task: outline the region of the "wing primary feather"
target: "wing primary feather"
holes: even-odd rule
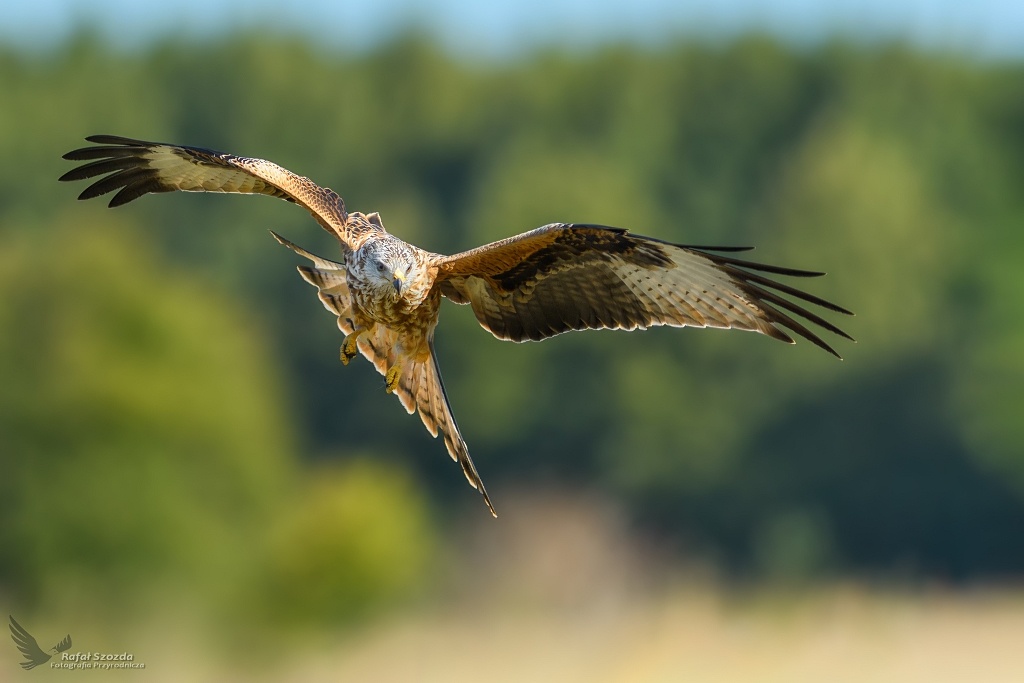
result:
[[[130,202],[148,193],[153,193],[170,192],[175,189],[164,186],[156,176],[134,182],[120,190],[108,203],[108,208],[115,208]]]
[[[69,152],[61,157],[66,160],[77,161],[84,161],[93,159],[136,156],[138,153],[134,147],[122,146],[94,146],[77,149]]]
[[[820,277],[827,274],[823,272],[811,271],[775,266],[742,260],[729,257],[705,253],[696,249],[695,252],[711,260],[716,263],[732,265],[765,272],[796,277]]]
[[[115,145],[143,147],[153,144],[144,141],[112,135],[93,135],[85,138],[86,141],[104,145]]]
[[[805,309],[784,298],[753,284],[747,283],[746,287],[750,289],[757,297],[766,300],[806,319],[837,335],[847,339],[851,341],[856,342],[851,336],[836,326],[812,312]]]
[[[802,324],[770,305],[762,302],[760,306],[772,322],[786,327],[841,360],[844,359],[834,349]]]
[[[143,168],[132,168],[119,171],[103,178],[89,186],[79,195],[78,200],[86,200],[103,195],[141,180],[152,174],[152,172]]]
[[[147,160],[136,156],[124,156],[104,159],[80,166],[62,175],[58,180],[62,182],[76,181],[116,171],[143,166],[147,164]]]
[[[707,251],[732,252],[745,252],[754,250],[756,247],[746,246],[705,246],[685,245],[669,243],[665,244],[671,244],[688,250]],[[650,240],[654,238],[646,238]]]
[[[725,272],[739,279],[758,283],[823,307],[830,310],[847,315],[854,316],[853,312],[826,300],[803,291],[765,277],[729,266],[720,266]]]
[[[765,335],[771,338],[789,344],[796,344],[795,340],[787,333],[773,324],[767,324],[762,329]]]

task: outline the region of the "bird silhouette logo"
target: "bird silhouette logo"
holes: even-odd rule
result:
[[[26,661],[20,663],[23,669],[29,670],[50,660],[54,656],[43,651],[38,645],[36,639],[23,628],[11,615],[9,627],[12,633],[12,637],[18,649],[24,656]],[[72,644],[72,636],[68,635],[50,650],[54,655],[69,650]]]

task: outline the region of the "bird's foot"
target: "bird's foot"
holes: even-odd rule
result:
[[[401,374],[402,368],[400,360],[390,367],[385,375],[386,393],[390,394],[397,388]]]
[[[340,349],[340,358],[343,364],[346,365],[358,354],[358,347],[357,343],[359,335],[358,331],[347,335]]]

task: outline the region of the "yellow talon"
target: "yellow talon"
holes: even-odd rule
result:
[[[357,345],[358,335],[355,333],[347,335],[340,349],[340,358],[343,364],[347,365],[351,359],[355,357],[358,352],[358,347]]]
[[[401,372],[401,364],[396,362],[387,372],[385,376],[386,388],[386,393],[390,394],[397,388]]]

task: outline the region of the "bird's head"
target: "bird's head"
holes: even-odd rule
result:
[[[416,276],[417,263],[412,248],[400,240],[389,235],[378,239],[371,240],[362,247],[360,256],[357,260],[357,276],[368,286],[379,291],[382,296],[401,298],[407,291],[407,283]]]

